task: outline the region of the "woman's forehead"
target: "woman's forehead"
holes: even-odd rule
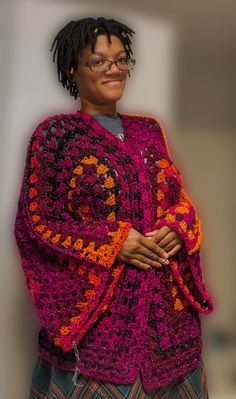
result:
[[[92,54],[97,53],[104,56],[112,54],[113,55],[118,55],[123,52],[125,52],[125,49],[121,41],[117,36],[113,35],[112,34],[110,38],[111,40],[111,44],[109,41],[108,36],[104,34],[105,35],[99,35],[97,38],[95,47],[95,51],[93,53],[92,50],[91,45],[86,46],[83,52],[84,55],[87,56],[94,55]]]

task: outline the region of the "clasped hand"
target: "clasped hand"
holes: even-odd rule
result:
[[[118,259],[122,261],[133,265],[141,269],[146,270],[152,267],[160,267],[169,263],[168,258],[178,252],[184,243],[181,237],[167,226],[163,226],[159,229],[156,229],[143,235],[136,230],[131,228],[128,235],[123,244],[117,256]]]

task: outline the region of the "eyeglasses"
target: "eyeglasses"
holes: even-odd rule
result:
[[[133,69],[135,64],[136,60],[130,58],[126,58],[125,57],[121,58],[117,59],[119,60],[114,61],[103,59],[96,59],[89,61],[78,61],[78,64],[85,65],[83,66],[89,67],[92,72],[98,72],[96,73],[106,72],[110,70],[113,63],[117,66],[120,71],[128,71]]]

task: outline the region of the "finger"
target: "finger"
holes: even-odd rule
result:
[[[162,226],[158,231],[158,232],[155,236],[154,234],[154,238],[155,244],[156,242],[159,246],[160,241],[168,234],[173,231],[167,226]]]
[[[150,232],[145,233],[146,238],[147,237],[151,237],[156,234],[157,234],[159,230],[155,229],[157,230],[154,230]]]
[[[163,260],[162,259],[159,263],[157,260],[154,260],[146,256],[139,254],[138,254],[136,258],[137,260],[141,261],[141,262],[152,266],[153,267],[158,267],[162,266],[162,263],[167,261],[169,264],[169,261],[167,259]]]
[[[168,258],[168,255],[164,250],[151,240],[149,240],[143,236],[142,236],[140,240],[140,242],[142,245],[156,254],[160,257],[164,259]]]
[[[168,259],[163,259],[153,252],[149,250],[140,244],[139,245],[136,249],[131,252],[129,251],[125,251],[121,254],[119,256],[119,260],[131,264],[135,260],[141,261],[139,262],[149,265],[153,267],[159,267],[163,265],[161,264],[169,264],[169,263]]]
[[[165,245],[166,246],[162,246],[162,247],[166,252],[170,252],[177,244],[181,244],[180,243],[178,239],[175,239],[173,240]]]
[[[162,263],[160,263],[144,256],[140,255],[138,255],[136,259],[137,260],[144,264],[149,265],[155,268],[158,268],[162,266]],[[169,262],[168,259],[167,261]]]
[[[172,250],[168,252],[168,255],[169,257],[172,256],[178,252],[182,246],[181,244],[177,244]]]
[[[142,270],[150,270],[151,268],[151,266],[138,260],[134,260],[131,262],[129,263],[136,267]]]
[[[139,251],[138,255],[142,255],[143,258],[141,260],[145,263],[147,263],[151,265],[151,266],[158,267],[162,265],[163,264],[167,264],[170,262],[166,259],[164,259],[159,256],[153,252],[146,248],[142,246]]]
[[[177,239],[178,240],[176,233],[175,233],[172,231],[170,232],[162,239],[158,243],[158,245],[162,247],[163,248],[172,241]]]

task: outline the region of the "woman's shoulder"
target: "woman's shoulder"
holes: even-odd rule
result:
[[[61,113],[53,113],[38,120],[35,124],[32,131],[31,136],[31,140],[36,137],[43,136],[48,138],[51,137],[61,137],[66,131],[73,130],[75,121],[78,121],[77,111],[73,112]]]
[[[34,124],[32,129],[28,137],[28,143],[27,147],[30,149],[33,146],[40,146],[46,150],[46,147],[56,145],[54,144],[64,138],[65,133],[73,129],[73,121],[75,112],[66,113],[55,113],[44,117],[40,119]]]
[[[125,113],[126,117],[128,117],[131,121],[134,120],[134,122],[143,126],[146,128],[146,131],[157,136],[162,143],[164,147],[168,149],[167,138],[167,130],[165,125],[161,120],[159,117],[151,115],[145,114],[129,113]]]
[[[123,114],[132,120],[133,119],[142,123],[148,122],[149,123],[160,125],[161,125],[161,123],[160,119],[156,116],[150,115],[148,114],[130,113]]]
[[[50,115],[46,116],[40,120],[36,126],[36,128],[44,126],[49,128],[55,125],[57,125],[62,124],[68,122],[73,119],[76,114],[76,112],[69,112],[65,113],[54,113]]]

